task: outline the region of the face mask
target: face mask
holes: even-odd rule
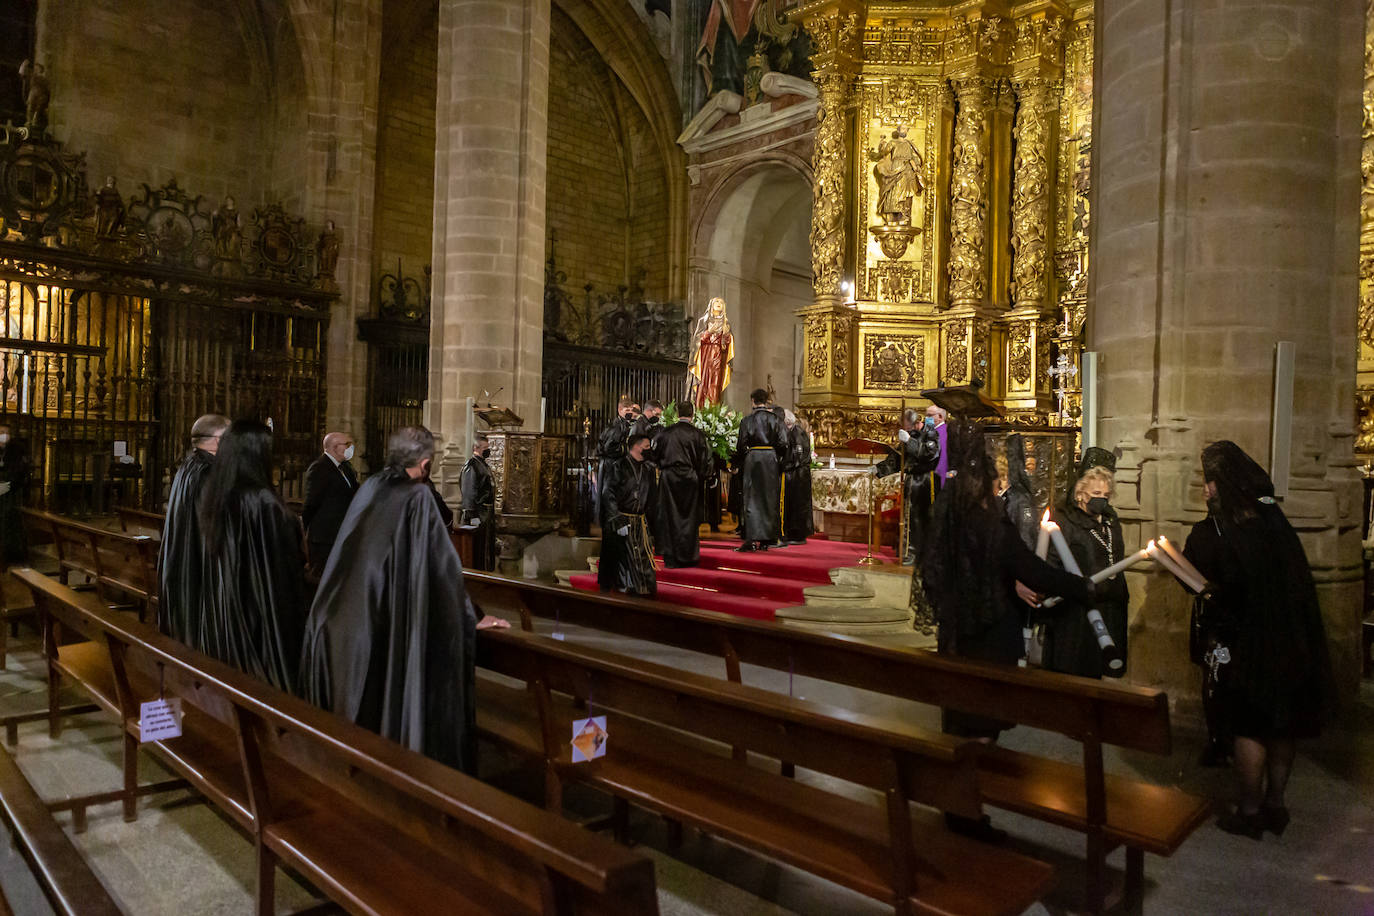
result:
[[[927,416],[924,421],[924,424],[927,429],[933,429],[935,426],[935,418]]]
[[[351,460],[355,453],[355,445],[348,445],[344,451],[343,461],[347,461]]]
[[[1102,515],[1106,513],[1110,506],[1108,498],[1102,497],[1094,497],[1088,500],[1087,507],[1088,513],[1094,515]]]
[[[489,458],[491,454],[491,448],[485,448],[479,453],[480,457],[484,460]]]
[[[3,446],[7,444],[10,438],[9,434],[0,434],[0,446]]]

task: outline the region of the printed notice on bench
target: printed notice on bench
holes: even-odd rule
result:
[[[144,743],[178,737],[182,735],[181,722],[182,713],[180,697],[171,697],[140,703],[140,741]]]
[[[572,732],[572,763],[586,762],[605,755],[608,736],[606,716],[598,716],[574,721]]]

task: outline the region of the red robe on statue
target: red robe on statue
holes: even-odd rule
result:
[[[698,335],[698,348],[691,365],[691,372],[698,382],[693,399],[694,405],[699,409],[707,403],[719,403],[730,381],[733,356],[733,335],[727,330],[707,330]]]

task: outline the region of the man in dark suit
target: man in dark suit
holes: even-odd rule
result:
[[[487,571],[495,569],[496,554],[495,533],[494,494],[491,472],[487,464],[491,451],[488,438],[478,433],[474,440],[473,453],[464,466],[461,477],[461,510],[464,524],[478,526],[474,536],[473,565],[476,569]]]
[[[305,479],[305,496],[302,520],[306,531],[311,569],[317,577],[322,573],[342,522],[358,486],[356,474],[349,462],[354,453],[354,439],[344,432],[330,432],[323,438],[324,453],[307,468]]]

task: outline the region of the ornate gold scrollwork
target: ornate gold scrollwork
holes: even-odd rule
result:
[[[965,319],[952,319],[943,324],[946,337],[944,374],[946,382],[963,383],[968,377],[967,367],[968,361],[968,352],[967,339],[969,322]]]
[[[1014,84],[1019,102],[1014,128],[1016,153],[1013,161],[1012,244],[1013,251],[1012,296],[1016,307],[1045,307],[1049,296],[1047,253],[1050,213],[1050,163],[1048,145],[1048,121],[1052,95],[1045,79],[1016,80]]]
[[[845,202],[845,146],[843,110],[848,81],[845,77],[834,73],[820,74],[820,103],[817,113],[818,122],[813,157],[813,216],[810,237],[815,294],[819,297],[840,298],[842,281]]]
[[[1033,374],[1031,322],[1017,322],[1011,328],[1009,348],[1009,366],[1011,377],[1018,385],[1026,385]]]
[[[809,375],[816,379],[824,379],[828,368],[827,357],[826,320],[824,316],[813,315],[806,319],[805,331],[807,354],[807,367]]]
[[[951,81],[959,107],[954,134],[954,149],[951,194],[951,241],[949,259],[949,299],[952,306],[980,305],[986,296],[987,282],[986,272],[987,168],[988,146],[987,125],[988,109],[991,98],[991,81],[980,76]]]
[[[847,380],[847,372],[849,364],[849,337],[853,319],[845,316],[833,316],[831,320],[832,350],[832,362],[834,377],[837,382],[843,382]]]

